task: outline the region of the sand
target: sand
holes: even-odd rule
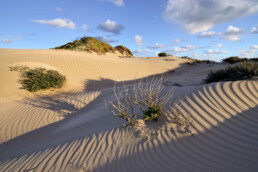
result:
[[[0,91],[0,171],[151,171],[258,171],[258,105],[258,80],[251,80],[203,84],[202,80],[209,70],[226,67],[222,64],[207,64],[189,65],[185,64],[186,60],[174,57],[158,58],[135,58],[131,59],[121,58],[116,54],[99,55],[83,52],[76,52],[61,50],[26,50],[0,49],[0,76],[1,80]],[[113,89],[114,82],[123,81],[131,89],[135,80],[163,73],[165,90],[174,88],[174,95],[171,102],[183,98],[182,109],[193,117],[193,135],[184,133],[184,129],[173,123],[170,114],[164,114],[158,122],[148,122],[140,128],[149,139],[139,134],[139,128],[123,127],[124,121],[113,116],[105,107],[105,100],[115,100]],[[43,67],[57,70],[67,77],[67,83],[62,89],[42,92],[35,94],[30,93],[20,88],[18,72],[10,71],[8,66],[25,65],[31,67]],[[182,87],[173,86],[176,83],[180,83]],[[121,82],[117,86],[121,86]]]

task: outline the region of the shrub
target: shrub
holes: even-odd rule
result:
[[[162,57],[167,57],[169,55],[166,53],[162,52],[157,54],[159,55],[157,56]]]
[[[237,56],[233,56],[223,59],[223,62],[230,63],[231,64],[240,62],[247,61],[247,58],[240,58]]]
[[[133,126],[137,124],[137,117],[141,116],[145,120],[153,120],[157,121],[161,115],[163,111],[165,106],[172,96],[173,92],[172,90],[167,91],[165,95],[161,95],[162,91],[164,87],[162,84],[162,79],[153,79],[149,82],[145,83],[141,82],[134,84],[131,96],[129,93],[129,88],[125,86],[122,88],[118,89],[118,92],[114,87],[114,94],[116,98],[117,102],[116,103],[110,102],[111,108],[107,107],[115,116],[123,119],[127,122],[126,126]],[[135,114],[135,107],[143,113],[141,114]]]
[[[65,83],[66,79],[66,77],[62,75],[58,72],[53,70],[47,70],[43,68],[37,68],[35,69],[29,69],[22,72],[22,78],[20,81],[22,85],[23,88],[29,91],[34,92],[38,91],[39,90],[53,88],[59,88]]]
[[[251,58],[248,60],[258,62],[258,58],[257,57],[255,58]]]
[[[165,95],[162,96],[162,92],[164,88],[163,84],[162,83],[162,78],[160,79],[153,79],[149,82],[145,83],[141,82],[137,84],[134,85],[134,98],[133,103],[137,105],[140,110],[142,111],[144,120],[153,120],[157,121],[159,117],[160,117],[165,106],[172,96],[173,92],[173,90],[171,90],[167,91]]]
[[[205,83],[208,83],[222,81],[232,81],[248,79],[253,77],[258,76],[258,63],[254,62],[243,62],[239,64],[239,65],[231,67],[230,66],[224,69],[220,69],[214,72],[212,71],[209,72],[204,80]]]

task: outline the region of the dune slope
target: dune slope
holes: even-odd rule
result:
[[[177,61],[166,61],[162,59],[122,59],[106,56],[96,56],[96,60],[89,56],[77,63],[73,62],[72,58],[85,55],[79,53],[73,56],[65,51],[61,56],[59,51],[45,50],[31,50],[31,54],[35,53],[34,57],[39,56],[43,53],[42,58],[30,59],[15,59],[15,55],[9,52],[0,52],[10,57],[7,64],[27,62],[40,63],[52,66],[67,75],[72,75],[67,79],[73,82],[67,84],[63,91],[77,90],[73,93],[61,93],[52,97],[30,96],[24,91],[25,99],[19,94],[12,94],[13,90],[22,92],[15,87],[9,87],[13,89],[11,93],[0,94],[4,100],[13,95],[12,99],[5,100],[0,105],[0,132],[1,136],[0,155],[0,171],[154,171],[245,171],[257,171],[258,149],[258,105],[258,80],[253,80],[230,82],[222,82],[205,85],[200,81],[211,68],[218,68],[223,66],[203,64],[199,66],[190,66],[182,64],[184,60],[173,58]],[[175,88],[173,100],[183,99],[182,109],[193,117],[194,122],[193,131],[196,135],[187,135],[182,128],[173,123],[170,114],[165,114],[157,123],[148,123],[140,129],[150,136],[149,140],[139,135],[139,129],[127,127],[122,127],[123,121],[113,117],[112,113],[105,109],[105,100],[115,100],[111,81],[132,80],[138,71],[139,78],[163,72],[165,64],[167,70],[174,70],[174,72],[166,74],[164,80],[167,89]],[[174,82],[182,83],[183,87],[173,87]],[[93,82],[83,85],[80,81],[90,80]],[[90,71],[79,66],[87,66],[96,71]],[[112,65],[104,69],[98,68],[107,64]],[[17,84],[14,78],[9,78],[10,82]],[[137,70],[127,72],[123,71],[130,68]],[[47,54],[53,57],[48,59],[43,58]],[[71,79],[79,73],[78,79]],[[59,58],[64,58],[61,62],[57,62]],[[23,52],[29,56],[30,52]],[[133,87],[129,81],[128,86]],[[11,76],[13,73],[6,73]],[[81,70],[77,74],[76,70]]]

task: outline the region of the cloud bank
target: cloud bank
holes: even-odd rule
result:
[[[144,45],[143,42],[143,38],[141,36],[137,35],[136,35],[134,39],[134,41],[137,47],[138,46],[143,46]]]
[[[98,39],[100,41],[108,43],[114,43],[118,42],[118,40],[114,40],[107,37],[101,36],[95,36],[94,38]]]
[[[218,24],[230,21],[250,15],[258,13],[258,5],[257,0],[199,0],[168,0],[166,8],[163,14],[163,20],[170,22],[172,21],[180,24],[185,31],[192,34],[209,30]]]
[[[116,23],[115,21],[107,20],[106,21],[106,22],[100,24],[97,28],[103,31],[112,33],[116,34],[120,34],[121,32],[124,28],[125,27],[121,25]]]
[[[74,23],[70,20],[69,19],[65,19],[57,18],[58,19],[48,20],[32,20],[33,22],[42,24],[47,25],[54,27],[60,28],[75,29],[75,25],[76,27],[75,23]]]
[[[124,1],[122,0],[105,0],[111,2],[115,5],[118,6],[123,6],[124,5]]]

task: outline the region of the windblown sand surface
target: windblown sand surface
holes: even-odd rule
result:
[[[253,80],[230,82],[222,82],[210,84],[202,84],[201,81],[209,70],[223,67],[223,64],[207,64],[189,65],[185,64],[185,60],[174,57],[160,58],[144,58],[124,59],[112,54],[101,56],[94,54],[61,50],[22,50],[0,49],[0,76],[1,80],[0,91],[0,171],[136,171],[258,171],[258,80]],[[105,109],[105,100],[115,100],[113,89],[114,82],[125,81],[125,84],[132,88],[133,80],[164,73],[164,83],[166,90],[174,88],[174,94],[172,102],[178,99],[183,99],[182,109],[193,117],[194,122],[193,129],[194,135],[184,134],[184,129],[173,123],[170,115],[165,115],[157,122],[148,122],[137,129],[122,126],[124,121],[114,117],[112,113]],[[43,67],[58,70],[67,77],[67,84],[60,90],[54,90],[33,94],[21,89],[19,82],[19,72],[9,71],[9,66],[24,65],[31,67]],[[140,130],[149,136],[149,140],[139,134]],[[181,83],[183,87],[176,87],[173,83]],[[41,95],[52,95],[47,97]],[[116,85],[121,86],[121,82]]]

